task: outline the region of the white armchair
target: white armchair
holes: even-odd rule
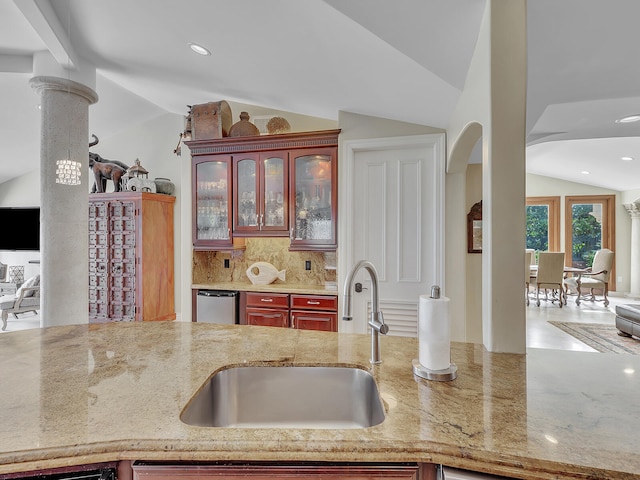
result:
[[[606,308],[609,303],[608,296],[608,284],[613,264],[614,256],[614,252],[608,249],[601,249],[596,252],[594,258],[592,267],[583,272],[579,272],[576,277],[569,277],[564,280],[565,286],[567,290],[571,289],[577,291],[576,305],[580,305],[581,300],[586,299],[592,301],[603,301]],[[600,300],[596,300],[595,293],[596,289],[603,291],[603,298]]]
[[[17,314],[31,311],[36,312],[40,309],[40,275],[29,278],[17,291],[15,295],[7,295],[0,297],[0,306],[2,322],[3,322],[2,331],[6,330],[8,317],[10,312],[17,318]]]

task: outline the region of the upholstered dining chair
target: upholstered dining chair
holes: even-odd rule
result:
[[[592,267],[583,272],[578,272],[577,276],[565,278],[564,283],[568,290],[569,289],[577,291],[576,304],[579,305],[582,300],[599,301],[603,301],[605,307],[609,305],[608,294],[608,285],[614,259],[614,252],[609,249],[601,249],[596,252],[593,261]],[[603,298],[599,300],[596,299],[595,292],[601,290]]]
[[[536,264],[535,249],[525,249],[525,252],[530,253],[531,253],[530,260],[530,264],[534,265]]]
[[[524,274],[525,286],[525,299],[527,307],[530,303],[529,294],[530,285],[531,281],[531,259],[532,255],[531,251],[527,250],[525,252]]]
[[[564,252],[540,252],[538,256],[538,263],[537,274],[535,278],[536,292],[536,305],[540,307],[540,290],[543,289],[545,293],[544,300],[553,302],[557,300],[561,309],[566,302],[563,289],[564,273],[564,260],[565,256]],[[549,290],[552,292],[549,296]]]

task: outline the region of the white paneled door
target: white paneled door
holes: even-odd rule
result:
[[[432,285],[444,285],[443,223],[444,173],[444,135],[423,135],[382,139],[345,142],[343,152],[345,187],[342,198],[346,203],[343,221],[345,248],[341,250],[341,279],[345,278],[348,271],[357,261],[365,259],[373,263],[379,275],[379,297],[385,321],[390,327],[389,335],[417,336],[417,308],[419,296],[430,292]],[[363,285],[362,293],[353,293],[353,325],[341,322],[340,331],[366,332],[368,315],[370,311],[370,279],[363,269],[355,279]]]

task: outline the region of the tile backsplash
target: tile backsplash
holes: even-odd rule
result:
[[[286,281],[275,280],[281,284],[286,283],[302,285],[324,285],[336,281],[336,252],[311,252],[289,251],[290,239],[285,238],[246,238],[246,249],[231,252],[209,251],[193,251],[193,283],[200,284],[226,282],[250,282],[245,271],[255,262],[262,261],[270,263],[280,270],[286,270]],[[305,270],[306,261],[310,262],[311,270]],[[228,260],[229,268],[224,268],[225,260]]]

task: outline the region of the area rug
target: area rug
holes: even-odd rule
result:
[[[640,340],[635,337],[625,337],[618,335],[618,329],[613,325],[600,324],[548,321],[553,325],[598,351],[605,353],[622,353],[640,355]]]

